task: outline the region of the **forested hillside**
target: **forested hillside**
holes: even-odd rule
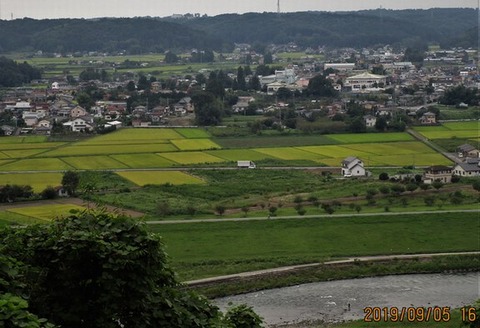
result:
[[[95,20],[75,19],[41,20],[25,19],[10,21],[0,21],[0,53],[24,50],[40,50],[48,52],[102,51],[125,51],[132,53],[162,52],[168,49],[189,49],[196,48],[201,49],[220,50],[223,45],[223,41],[211,37],[200,31],[181,25],[151,18],[104,18]]]
[[[294,42],[302,46],[316,46],[320,45],[333,46],[361,47],[379,44],[394,44],[399,43],[406,44],[419,41],[424,43],[435,42],[448,46],[452,45],[459,34],[463,34],[470,29],[477,26],[477,15],[475,9],[441,9],[419,10],[403,10],[399,11],[379,9],[367,11],[334,13],[322,12],[302,12],[281,14],[271,13],[251,13],[242,15],[230,14],[185,21],[189,26],[204,30],[215,37],[227,39],[237,42],[287,43]],[[476,45],[470,44],[471,48]]]
[[[190,50],[194,48],[205,50],[230,51],[234,43],[245,43],[282,44],[294,42],[301,46],[364,47],[380,44],[394,44],[407,46],[413,43],[438,43],[446,47],[455,46],[476,47],[477,41],[476,34],[477,14],[475,9],[451,9],[405,10],[398,11],[379,9],[366,11],[333,13],[325,12],[269,13],[228,14],[211,17],[203,17],[191,19],[146,18],[105,18],[92,20],[80,19],[66,19],[44,20],[22,19],[11,21],[0,21],[0,53],[19,51],[71,52],[80,51],[126,51],[133,54],[137,53],[160,52],[167,50]]]

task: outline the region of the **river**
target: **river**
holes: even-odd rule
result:
[[[266,325],[278,325],[321,320],[328,322],[364,319],[364,307],[430,307],[438,306],[455,308],[470,304],[480,298],[480,273],[467,273],[465,274],[427,274],[399,275],[321,282],[268,290],[216,299],[215,303],[223,310],[228,307],[230,302],[235,305],[245,303],[253,307],[258,314],[263,317]]]

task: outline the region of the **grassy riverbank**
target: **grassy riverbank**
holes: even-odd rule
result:
[[[358,278],[387,275],[403,274],[424,273],[454,272],[461,271],[476,271],[480,269],[480,255],[462,255],[460,256],[448,256],[434,257],[426,259],[404,260],[395,259],[390,261],[374,262],[365,262],[350,264],[330,266],[325,265],[300,269],[292,271],[245,278],[213,284],[209,286],[199,287],[193,288],[210,298],[213,298],[244,293],[267,289],[284,287],[307,283],[334,280]]]

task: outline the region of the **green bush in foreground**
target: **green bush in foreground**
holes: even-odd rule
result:
[[[167,257],[160,239],[157,235],[148,232],[143,224],[126,217],[118,216],[103,212],[81,212],[48,224],[4,229],[0,231],[0,237],[4,242],[0,250],[0,315],[16,320],[17,311],[22,311],[18,320],[29,320],[20,327],[51,327],[38,317],[47,318],[48,322],[65,327],[99,327],[106,328],[129,327],[139,328],[154,327],[238,327],[205,298],[193,292],[182,290],[167,262]]]

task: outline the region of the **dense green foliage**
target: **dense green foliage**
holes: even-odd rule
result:
[[[0,87],[11,87],[20,86],[24,83],[28,83],[32,80],[41,78],[41,73],[38,69],[34,68],[25,62],[20,64],[12,60],[8,59],[4,57],[0,57]]]
[[[158,236],[147,232],[144,225],[129,218],[115,216],[102,212],[96,213],[84,212],[44,225],[21,227],[1,230],[2,246],[0,250],[0,315],[15,316],[18,311],[23,311],[22,319],[30,318],[33,323],[38,320],[36,314],[64,327],[139,327],[236,327],[228,318],[224,319],[219,311],[204,298],[191,292],[181,290],[173,272],[167,263],[167,256],[163,250],[163,244]],[[28,323],[24,325],[12,325],[6,327],[45,327]],[[35,316],[26,311],[27,304],[28,299],[28,308]],[[235,317],[241,317],[243,313],[237,313]]]
[[[49,52],[102,51],[126,51],[130,53],[160,52],[170,49],[231,50],[234,42],[238,43],[245,42],[259,45],[257,49],[262,48],[261,44],[296,42],[301,46],[350,46],[359,47],[380,44],[401,44],[408,46],[419,42],[425,44],[432,42],[440,43],[444,46],[459,45],[466,47],[475,47],[477,41],[475,36],[477,17],[474,9],[436,9],[425,10],[372,10],[360,12],[329,13],[325,12],[304,12],[280,14],[266,13],[230,14],[184,20],[173,20],[154,18],[88,19],[68,19],[36,20],[25,18],[12,21],[0,21],[0,53],[24,50],[41,50]],[[210,62],[210,52],[200,53],[195,57],[198,62]]]
[[[316,46],[320,45],[339,46],[353,46],[358,47],[379,44],[395,44],[402,43],[407,46],[419,40],[425,44],[429,42],[438,42],[445,46],[454,39],[458,38],[458,34],[464,33],[477,25],[475,9],[435,9],[427,10],[407,10],[397,11],[380,9],[360,12],[329,13],[325,12],[304,12],[279,14],[269,13],[228,14],[185,21],[189,26],[204,30],[211,35],[236,42],[285,43],[294,42],[302,46]],[[474,47],[475,43],[468,45]]]
[[[460,103],[464,103],[468,105],[478,105],[479,103],[480,96],[477,89],[469,88],[462,85],[455,86],[456,87],[446,90],[444,95],[440,100],[441,103],[447,105],[459,105]]]
[[[190,49],[194,48],[203,49],[219,49],[223,43],[201,32],[185,26],[150,18],[105,18],[93,20],[81,19],[68,19],[36,20],[25,18],[20,20],[8,21],[0,21],[0,52],[7,52],[32,49],[48,52],[104,51],[127,51],[134,54],[152,52],[162,52],[167,49]]]

